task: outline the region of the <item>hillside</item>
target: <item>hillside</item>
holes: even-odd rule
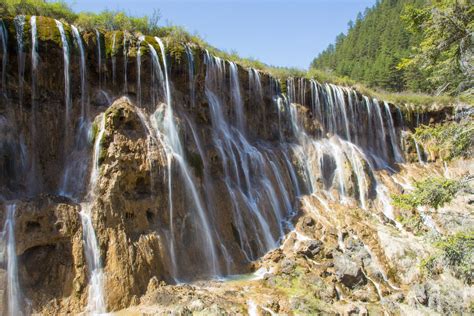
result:
[[[335,42],[313,60],[311,67],[334,73],[339,76],[346,77],[369,86],[397,92],[408,90],[417,92],[458,94],[472,87],[472,53],[468,52],[472,44],[471,34],[474,26],[473,21],[474,11],[467,1],[392,0],[381,0],[362,14],[360,12],[355,22],[350,22],[347,34],[340,34]]]

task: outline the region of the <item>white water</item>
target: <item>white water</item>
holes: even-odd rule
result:
[[[395,157],[395,162],[399,163],[403,162],[403,157],[400,150],[399,146],[397,142],[397,138],[392,115],[389,106],[387,102],[384,102],[384,107],[386,115],[386,121],[388,125],[389,129],[389,133],[392,150]]]
[[[187,58],[188,68],[188,74],[189,88],[191,104],[191,107],[195,107],[196,102],[195,98],[196,98],[195,88],[194,67],[194,58],[192,49],[187,45],[186,45],[185,49]]]
[[[137,56],[136,60],[137,62],[137,105],[140,106],[142,105],[142,99],[141,80],[141,58],[142,54],[141,49],[141,44],[145,38],[144,36],[140,36],[137,43]]]
[[[106,312],[106,308],[104,292],[104,274],[100,257],[100,251],[92,220],[92,209],[94,201],[96,197],[97,183],[99,176],[100,165],[99,167],[100,144],[105,132],[105,114],[102,114],[99,129],[94,143],[93,152],[93,161],[89,184],[89,190],[86,198],[86,202],[81,203],[81,210],[80,215],[82,224],[84,249],[90,275],[89,280],[89,290],[86,311],[94,315]]]
[[[30,126],[30,130],[31,148],[29,173],[31,176],[28,177],[28,188],[30,192],[36,192],[36,180],[37,174],[36,170],[37,166],[36,149],[36,109],[37,87],[37,81],[39,57],[37,51],[38,50],[37,33],[36,16],[32,16],[30,19],[31,31],[31,58],[32,62],[31,77],[31,107]]]
[[[243,133],[245,133],[245,128],[244,124],[245,120],[243,108],[243,101],[241,95],[239,78],[237,65],[234,62],[230,62],[230,85],[232,100],[234,108],[236,123],[237,128]]]
[[[18,277],[18,268],[15,241],[15,220],[16,204],[8,204],[6,207],[6,219],[3,231],[3,238],[6,239],[7,269],[7,294],[6,296],[8,308],[8,315],[12,316],[23,315],[21,300],[22,300]]]
[[[6,78],[7,75],[6,70],[7,65],[8,61],[8,45],[7,47],[8,40],[8,36],[7,32],[3,19],[0,19],[0,40],[2,47],[2,69],[1,82],[2,86],[1,87],[3,95],[5,96],[7,95]]]
[[[71,25],[72,32],[75,40],[75,42],[79,49],[80,55],[80,66],[81,88],[81,116],[83,124],[88,120],[88,108],[86,108],[86,102],[87,98],[86,93],[86,72],[85,53],[82,38],[77,28],[73,25]]]
[[[217,259],[216,247],[214,241],[213,235],[210,226],[199,192],[195,185],[190,171],[184,157],[184,153],[174,119],[169,79],[168,78],[168,70],[164,45],[160,38],[155,37],[156,42],[159,44],[163,63],[163,68],[165,83],[166,106],[162,126],[164,131],[165,139],[168,149],[167,158],[168,164],[169,206],[170,220],[171,248],[175,248],[174,237],[174,224],[173,220],[174,212],[173,208],[172,175],[172,165],[173,161],[177,163],[186,189],[188,190],[193,201],[202,230],[204,234],[203,238],[204,246],[207,256],[206,261],[209,266],[211,274],[215,276],[221,275]],[[157,129],[160,129],[160,108],[154,114]],[[177,266],[173,268],[177,272]]]
[[[123,92],[126,94],[128,91],[128,79],[127,75],[128,59],[128,49],[129,47],[127,45],[127,35],[124,31],[123,36],[123,46],[124,66],[123,64],[124,70],[124,87]]]
[[[31,46],[32,52],[31,50],[32,64],[32,71],[35,72],[37,68],[38,64],[38,60],[37,47],[38,46],[37,39],[37,31],[36,20],[36,16],[32,16],[30,19],[31,31],[31,40],[32,38]]]
[[[116,38],[117,32],[114,32],[112,43],[111,59],[112,61],[112,77],[113,85],[115,88],[116,84],[116,53],[117,55],[116,48]]]
[[[18,67],[19,89],[19,99],[20,107],[24,106],[23,105],[24,83],[25,63],[24,40],[23,34],[24,30],[25,20],[25,15],[19,15],[14,18],[14,23],[16,32],[17,42],[17,47]]]
[[[100,32],[96,29],[95,31],[96,35],[96,39],[98,58],[98,67],[99,83],[99,87],[102,87],[102,56],[101,41]]]
[[[57,28],[59,30],[62,43],[63,50],[64,76],[64,82],[65,104],[65,131],[68,136],[68,128],[70,120],[70,115],[72,103],[71,101],[70,86],[70,73],[69,46],[67,38],[64,29],[63,25],[59,20],[55,20]],[[67,136],[66,139],[67,141]]]

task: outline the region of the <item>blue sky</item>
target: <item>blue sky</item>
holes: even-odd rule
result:
[[[230,51],[234,50],[244,57],[254,57],[268,64],[280,66],[292,66],[300,68],[307,68],[313,57],[326,48],[328,44],[332,43],[338,33],[347,31],[347,24],[350,19],[354,20],[357,13],[374,4],[376,0],[235,0],[135,0],[131,1],[121,0],[66,0],[75,11],[100,11],[104,9],[121,9],[130,14],[139,16],[149,14],[156,8],[160,10],[162,17],[160,24],[165,25],[169,23],[183,26],[192,33],[196,32],[213,46]]]

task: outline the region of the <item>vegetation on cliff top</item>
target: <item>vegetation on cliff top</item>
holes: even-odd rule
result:
[[[458,94],[471,88],[473,84],[472,59],[469,54],[469,47],[473,46],[471,34],[474,30],[474,8],[467,0],[405,0],[399,1],[381,0],[373,7],[358,15],[355,23],[350,21],[347,34],[340,34],[336,39],[335,45],[331,45],[312,62],[312,67],[333,72],[339,76],[347,77],[372,87],[376,87],[391,91],[403,91],[408,90],[421,92]]]

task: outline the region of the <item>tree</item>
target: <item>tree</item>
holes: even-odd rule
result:
[[[458,93],[473,87],[474,81],[474,72],[472,64],[473,55],[472,48],[474,44],[474,6],[467,0],[432,0],[429,6],[418,8],[411,6],[406,6],[402,17],[410,31],[414,34],[421,37],[420,45],[414,49],[410,57],[403,59],[397,68],[411,70],[418,69],[425,78],[429,81],[431,90],[436,91],[437,94],[445,92],[453,94]]]

